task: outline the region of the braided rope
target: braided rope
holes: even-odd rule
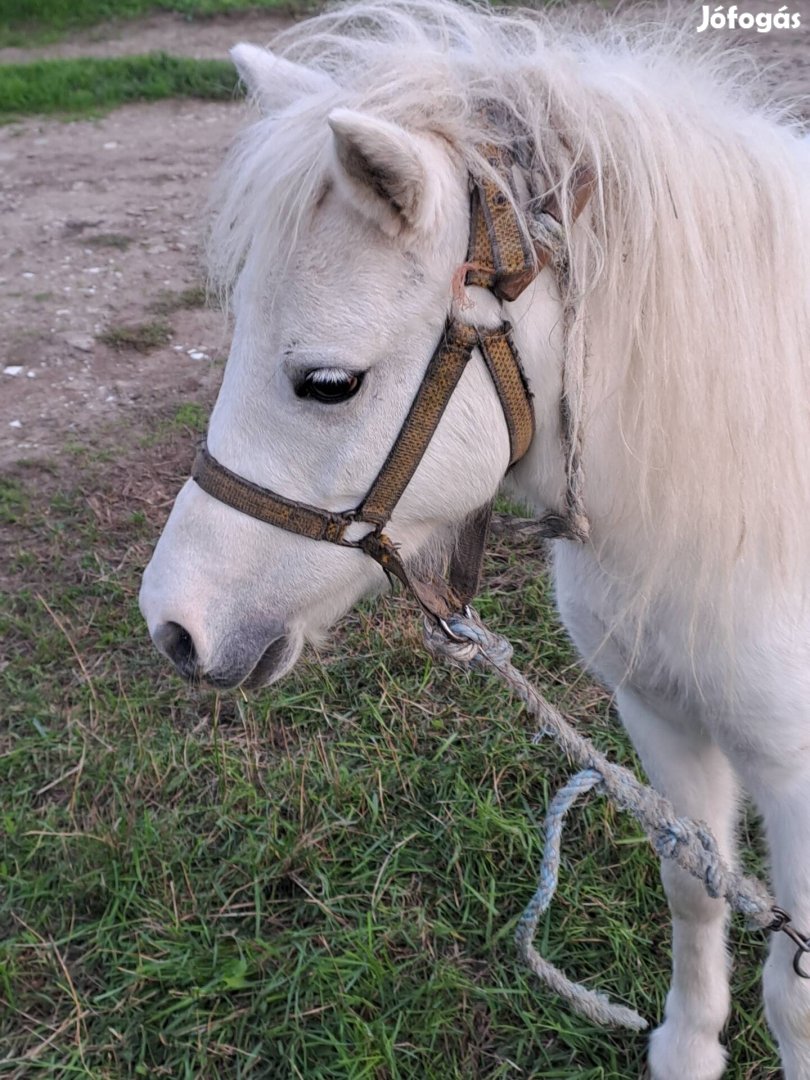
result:
[[[451,640],[442,629],[425,619],[424,644],[431,655],[463,670],[493,670],[519,698],[541,727],[531,740],[535,745],[548,736],[556,741],[568,759],[582,769],[556,794],[548,809],[545,825],[545,847],[537,888],[519,921],[515,939],[521,957],[531,970],[576,1011],[599,1024],[642,1030],[647,1022],[630,1008],[612,1003],[606,996],[576,983],[539,954],[534,944],[539,918],[547,910],[557,887],[560,862],[560,847],[564,817],[578,797],[594,789],[606,796],[617,808],[631,814],[642,827],[660,857],[670,859],[703,883],[710,897],[725,899],[732,909],[745,915],[755,928],[771,929],[774,921],[774,901],[760,882],[728,866],[720,855],[715,838],[704,823],[677,815],[671,803],[650,787],[641,783],[628,769],[612,762],[575,729],[511,663],[512,648],[505,638],[488,630],[473,610],[446,620],[455,640]]]

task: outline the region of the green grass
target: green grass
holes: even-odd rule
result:
[[[0,116],[11,117],[32,113],[43,114],[56,113],[74,116],[99,113],[125,103],[177,97],[229,100],[242,93],[233,66],[224,61],[191,59],[153,53],[148,55],[103,59],[87,58],[63,60],[45,60],[27,64],[0,66]]]
[[[219,13],[269,9],[289,12],[311,10],[313,4],[306,0],[21,0],[0,0],[0,46],[19,46],[56,40],[69,32],[86,29],[106,20],[126,20],[162,11],[178,13],[189,19],[210,17]]]
[[[193,285],[181,290],[161,290],[149,309],[157,316],[145,322],[134,324],[113,324],[96,336],[98,340],[117,351],[132,351],[147,353],[168,343],[172,336],[172,327],[165,317],[180,310],[197,308],[205,306],[207,294],[204,285]],[[199,427],[199,405],[191,403],[180,407],[195,413],[195,424]],[[120,247],[120,243],[104,245]],[[113,239],[117,239],[117,234],[112,234]]]
[[[161,290],[156,298],[150,305],[151,310],[160,315],[169,315],[179,310],[205,307],[208,299],[208,294],[204,284],[196,284],[181,290],[173,290],[167,289]]]
[[[133,237],[119,233],[97,233],[99,234],[87,235],[80,237],[82,245],[125,251],[130,247],[133,242]]]
[[[12,584],[0,599],[0,874],[0,1073],[4,1078],[242,1080],[467,1080],[522,1077],[577,1080],[627,1080],[641,1074],[645,1039],[597,1029],[569,1013],[518,966],[512,939],[517,918],[532,892],[541,849],[536,828],[549,797],[568,771],[551,746],[530,746],[525,716],[493,683],[432,666],[419,647],[418,618],[407,599],[384,599],[348,615],[332,642],[276,688],[248,696],[191,690],[178,680],[150,647],[136,604],[139,575],[194,451],[187,430],[202,422],[202,405],[190,402],[151,419],[161,438],[144,448],[140,432],[122,429],[48,470],[29,465],[0,484],[0,542]],[[661,1012],[669,968],[668,921],[655,860],[632,824],[595,798],[570,818],[559,894],[540,932],[541,951],[566,969],[654,1018]],[[613,757],[633,761],[604,694],[581,677],[552,611],[542,560],[528,540],[494,541],[479,610],[515,644],[517,662]],[[735,1008],[730,1031],[733,1080],[775,1080],[779,1073],[758,1002],[759,937],[735,930]]]
[[[135,351],[141,353],[147,353],[167,343],[171,338],[171,326],[163,319],[156,319],[151,321],[137,324],[117,324],[110,327],[98,335],[98,340],[112,348],[121,351]]]
[[[177,407],[170,425],[180,430],[187,430],[201,435],[207,427],[208,413],[201,405],[195,402],[186,402]]]

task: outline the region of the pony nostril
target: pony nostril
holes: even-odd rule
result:
[[[190,679],[195,673],[197,664],[197,654],[192,637],[184,627],[174,622],[167,622],[158,627],[153,634],[153,640],[158,649],[166,655],[175,665],[180,673]]]

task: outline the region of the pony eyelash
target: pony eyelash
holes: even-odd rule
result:
[[[354,372],[341,368],[328,367],[313,369],[307,372],[294,388],[297,396],[301,398],[311,398],[324,404],[338,404],[349,400],[359,391],[364,379],[364,372]]]
[[[311,383],[318,383],[335,384],[349,381],[357,377],[357,373],[351,372],[345,369],[329,367],[310,370],[306,375],[306,380]]]

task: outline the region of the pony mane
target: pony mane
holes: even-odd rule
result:
[[[365,111],[414,131],[439,132],[478,174],[489,168],[475,148],[486,140],[511,144],[519,132],[533,149],[532,172],[541,178],[540,198],[554,190],[568,220],[570,180],[582,164],[593,170],[598,183],[588,211],[567,236],[569,271],[562,285],[564,302],[578,305],[587,342],[587,375],[582,354],[584,464],[596,490],[612,490],[611,504],[600,505],[594,539],[607,562],[629,528],[646,552],[637,592],[648,598],[672,588],[673,568],[687,563],[697,590],[755,556],[790,576],[805,565],[810,499],[810,361],[810,242],[810,148],[787,104],[776,102],[745,52],[696,37],[691,12],[643,14],[595,22],[591,12],[493,12],[489,7],[438,0],[370,0],[333,9],[283,32],[273,43],[276,53],[330,75],[334,85],[248,127],[221,172],[209,248],[212,279],[226,292],[233,288],[248,251],[257,244],[268,265],[283,265],[328,178],[331,133],[325,118],[337,106]],[[616,405],[597,460],[589,452],[589,432],[605,424],[589,405],[607,397]]]

